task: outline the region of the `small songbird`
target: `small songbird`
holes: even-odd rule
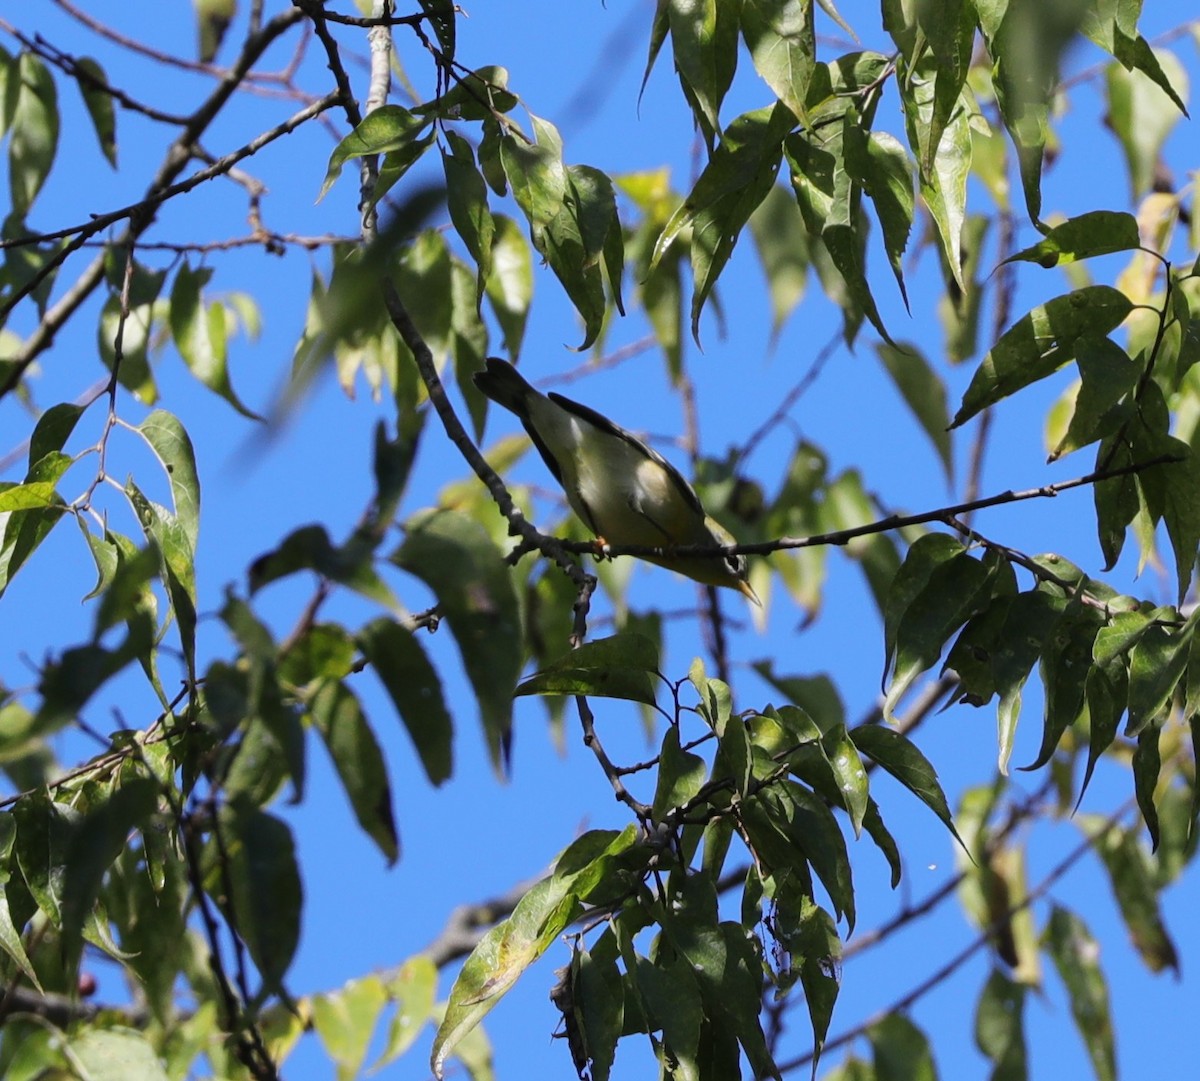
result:
[[[572,509],[604,544],[666,548],[664,556],[645,556],[648,560],[705,584],[736,589],[756,604],[760,601],[747,581],[747,561],[743,555],[671,555],[670,548],[689,546],[726,547],[737,543],[727,530],[707,514],[696,492],[678,470],[652,448],[595,410],[556,393],[544,395],[529,384],[510,363],[494,357],[486,360],[486,370],[473,374],[480,392],[518,416],[550,471],[561,484]]]

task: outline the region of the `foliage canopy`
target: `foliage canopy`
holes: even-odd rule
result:
[[[950,886],[995,962],[978,998],[975,1041],[998,1079],[1027,1076],[1024,1001],[1053,964],[1097,1078],[1115,1077],[1114,1023],[1091,929],[1061,898],[1037,905],[1063,869],[1090,857],[1104,869],[1140,960],[1155,973],[1180,963],[1158,900],[1194,857],[1200,800],[1200,612],[1193,593],[1200,524],[1200,271],[1193,194],[1162,167],[1163,142],[1187,113],[1187,76],[1178,57],[1140,34],[1140,0],[883,0],[880,17],[846,19],[825,0],[658,0],[644,30],[645,75],[671,64],[694,125],[696,171],[682,188],[664,167],[620,174],[573,161],[569,142],[499,65],[459,50],[460,10],[449,0],[342,4],[195,0],[200,60],[151,54],[208,80],[178,114],[147,85],[126,85],[121,58],[148,49],[101,26],[106,62],[70,54],[37,29],[0,20],[0,114],[11,203],[0,243],[0,382],[15,479],[0,481],[0,596],[49,557],[51,536],[78,529],[73,558],[95,565],[88,633],[38,662],[33,686],[0,686],[0,764],[12,793],[0,803],[0,1070],[6,1077],[277,1077],[304,1032],[314,1030],[342,1078],[359,1073],[381,1017],[392,1017],[379,1062],[400,1059],[430,1023],[435,1076],[454,1058],[475,1079],[492,1076],[482,1019],[536,960],[568,941],[551,995],[578,1076],[607,1081],[621,1056],[680,1080],[815,1072],[823,1051],[865,1037],[875,1060],[847,1057],[828,1076],[853,1079],[932,1076],[930,1041],[905,1011],[916,997],[839,1035],[830,1029],[861,897],[853,841],[877,848],[895,889],[907,866],[874,781],[886,773],[954,838],[961,860]],[[737,667],[728,642],[737,621],[710,588],[697,599],[706,652],[682,672],[665,671],[677,624],[632,606],[624,556],[673,554],[612,545],[590,575],[579,523],[536,529],[533,490],[504,481],[529,444],[513,437],[480,450],[488,404],[470,380],[491,352],[522,358],[541,265],[577,315],[576,347],[602,363],[653,351],[686,401],[702,330],[736,318],[720,301],[739,240],[759,262],[776,336],[801,302],[810,272],[841,318],[837,340],[797,377],[795,393],[725,459],[691,457],[706,509],[736,536],[760,597],[819,620],[831,550],[842,549],[873,598],[886,669],[878,710],[854,723],[828,674],[787,675],[780,655]],[[583,832],[536,883],[493,905],[467,944],[442,944],[332,991],[297,997],[288,984],[301,935],[305,876],[285,804],[304,800],[313,745],[325,747],[357,823],[388,864],[404,857],[377,701],[400,718],[430,786],[454,783],[453,737],[475,713],[495,771],[510,769],[514,701],[539,697],[559,739],[571,714],[628,824]],[[326,371],[385,405],[366,464],[372,494],[344,537],[325,520],[292,528],[246,568],[222,566],[222,591],[197,576],[207,444],[183,423],[162,371],[171,352],[247,433],[304,423],[304,401]],[[894,512],[854,468],[834,474],[821,447],[798,437],[776,492],[747,463],[837,348],[868,339],[947,479],[956,477],[954,430],[969,426],[973,463],[954,502]],[[267,255],[316,251],[307,313],[276,397],[255,409],[238,393],[234,343],[259,333],[257,299],[222,285],[223,253],[251,244]],[[121,171],[128,117],[171,134],[160,162],[135,174],[144,194],[110,211],[48,223],[38,201],[51,174],[74,168],[81,132],[66,125],[65,95],[78,93],[102,157]],[[1133,205],[1055,213],[1043,203],[1063,108],[1099,93],[1128,166]],[[358,183],[358,215],[335,237],[268,228],[254,168],[294,130],[339,125],[327,159],[298,165],[328,201]],[[1048,456],[1082,461],[1077,478],[982,494],[978,464],[1003,410],[1066,370],[1071,376],[1045,422]],[[1088,488],[1105,572],[1093,576],[1045,544],[1033,555],[983,530],[978,511]],[[996,772],[952,806],[917,730],[937,707],[996,712]],[[198,214],[186,243],[163,235],[159,214],[202,197],[210,180],[231,180],[246,196],[251,232],[228,243]],[[912,278],[919,258],[939,266],[943,355],[901,340],[884,295],[922,304]],[[57,402],[42,400],[43,371],[66,363],[55,338],[88,319],[95,321],[101,380]],[[219,119],[268,86],[297,109],[218,157],[205,150]],[[1027,826],[1073,815],[1080,843],[1046,880],[1030,882],[1024,857]],[[1031,797],[1008,779],[1024,695],[1035,672],[1044,701]],[[654,748],[645,762],[617,762],[605,748],[612,716],[639,714]],[[1128,800],[1107,815],[1075,812],[1101,762],[1125,771]],[[128,979],[128,1001],[94,1008],[86,984],[98,955]],[[1131,536],[1142,565],[1165,568],[1166,586],[1131,591],[1116,569]],[[424,631],[452,638],[473,703],[459,703]],[[420,508],[409,484],[429,447],[439,454],[438,505]],[[100,739],[99,753],[64,764],[54,754],[67,730]],[[1092,78],[1064,79],[1067,55],[1082,39],[1101,61]],[[799,1008],[812,1029],[808,1052],[782,1046],[783,1018]],[[287,624],[264,604],[279,582],[303,583]],[[726,98],[748,82],[765,105],[731,117]],[[613,346],[625,319],[648,330],[641,347]],[[328,618],[328,605],[350,594],[368,616]],[[96,715],[113,696],[132,703],[102,732]],[[1013,310],[1024,277],[1036,278],[1037,304]],[[973,371],[956,406],[949,388],[959,365]],[[263,58],[285,46],[294,57],[277,76]],[[69,0],[53,0],[69,19],[100,26]],[[1019,250],[1013,237],[1027,221],[1041,239]],[[877,940],[924,914],[910,905]],[[466,956],[441,998],[438,972]],[[421,46],[403,69],[395,42]],[[370,44],[366,75],[350,61]]]

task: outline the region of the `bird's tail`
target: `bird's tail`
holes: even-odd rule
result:
[[[482,393],[519,417],[524,418],[527,412],[527,398],[536,392],[511,364],[498,358],[488,357],[485,370],[474,373],[473,381]]]

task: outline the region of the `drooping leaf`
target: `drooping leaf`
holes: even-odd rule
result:
[[[1120,141],[1128,163],[1133,197],[1140,198],[1151,189],[1162,145],[1184,111],[1182,103],[1188,94],[1188,81],[1185,69],[1174,55],[1166,50],[1152,51],[1148,49],[1142,54],[1146,66],[1156,70],[1157,79],[1137,68],[1129,70],[1115,64],[1110,65],[1106,73],[1110,125]]]
[[[40,191],[54,162],[58,141],[60,123],[56,88],[53,78],[45,65],[32,51],[23,51],[16,60],[6,92],[5,112],[8,118],[9,144],[8,148],[10,193],[12,210],[22,216],[29,210]]]
[[[438,786],[450,777],[452,770],[452,720],[446,708],[438,675],[413,632],[393,620],[380,618],[366,625],[357,636],[357,642],[391,698],[414,744],[430,782]]]
[[[1068,993],[1071,1012],[1098,1081],[1115,1081],[1117,1076],[1113,1021],[1106,982],[1098,961],[1101,950],[1085,923],[1077,914],[1055,905],[1048,920],[1044,934],[1044,942]]]
[[[781,185],[775,184],[751,215],[748,223],[763,268],[772,306],[772,344],[777,341],[784,322],[804,296],[808,264],[808,240],[796,202]]]
[[[204,385],[227,401],[238,413],[250,419],[261,420],[259,416],[243,404],[232,387],[227,367],[228,335],[224,307],[216,302],[206,306],[202,290],[212,276],[212,268],[206,267],[195,270],[185,261],[177,272],[170,296],[168,321],[175,345],[193,375]]]
[[[936,1081],[936,1074],[929,1042],[924,1033],[905,1015],[893,1012],[871,1025],[867,1032],[873,1052],[874,1074],[876,1081]]]
[[[376,844],[391,865],[399,857],[399,840],[394,817],[392,796],[388,773],[381,749],[356,697],[343,683],[331,679],[320,687],[309,703],[310,714],[327,747],[360,826]]]
[[[135,260],[129,285],[129,309],[127,317],[122,317],[122,294],[127,254],[110,248],[105,255],[107,275],[111,291],[101,313],[98,331],[99,356],[111,372],[116,367],[119,383],[146,405],[152,405],[159,397],[148,357],[157,300],[166,276],[166,270],[152,271]],[[120,354],[116,351],[120,332]]]
[[[456,230],[474,259],[478,268],[476,302],[477,308],[491,272],[495,225],[487,200],[487,189],[483,178],[476,167],[474,156],[469,143],[454,131],[447,131],[446,135],[451,153],[441,152],[447,187],[447,206]]]
[[[876,350],[885,367],[912,413],[932,443],[949,481],[952,477],[953,463],[945,385],[916,346],[908,342],[893,346],[881,342],[876,344]]]
[[[808,123],[807,98],[810,80],[816,64],[816,46],[812,0],[743,0],[740,12],[741,31],[756,71],[800,123]]]
[[[1097,816],[1076,816],[1076,822],[1093,843],[1108,873],[1111,886],[1132,941],[1150,971],[1159,972],[1166,968],[1178,971],[1179,963],[1178,952],[1163,920],[1154,883],[1150,871],[1149,860],[1133,831],[1116,826]]]
[[[479,702],[484,731],[495,768],[507,761],[513,693],[523,660],[516,593],[501,553],[481,526],[467,515],[452,511],[431,511],[414,516],[407,524],[407,538],[390,558],[398,565],[423,580],[435,594],[441,614],[455,638],[467,674]]]
[[[865,724],[850,729],[848,734],[858,750],[884,769],[931,809],[961,843],[949,807],[933,766],[917,747],[903,735],[883,725]]]
[[[90,57],[81,57],[76,62],[76,79],[102,152],[112,167],[117,168],[116,118],[113,96],[108,92],[106,75],[100,64]]]
[[[204,851],[205,889],[228,913],[261,976],[265,991],[278,991],[299,943],[303,891],[291,830],[282,820],[258,809],[230,803],[222,808],[219,821],[223,839],[220,848],[211,841]]]
[[[599,183],[599,172],[578,166],[567,167],[562,158],[562,139],[555,126],[537,116],[531,118],[537,142],[531,144],[507,134],[501,139],[500,156],[514,196],[529,222],[532,243],[554,271],[584,322],[584,338],[578,349],[589,348],[599,335],[606,310],[606,303],[601,265],[609,232],[619,227],[611,184]]]
[[[981,993],[975,1016],[975,1039],[977,1047],[994,1065],[989,1081],[1023,1081],[1027,1076],[1027,1056],[1023,1012],[1027,986],[1011,979],[998,969],[993,969]]]
[[[492,257],[492,272],[486,283],[487,296],[503,335],[503,346],[513,364],[518,360],[523,341],[527,316],[533,292],[533,267],[529,246],[513,219],[497,213],[493,219],[495,228]]]

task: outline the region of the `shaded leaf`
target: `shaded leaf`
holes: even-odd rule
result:
[[[876,351],[912,413],[932,443],[949,481],[952,476],[952,451],[945,385],[916,346],[909,343],[901,343],[895,346],[880,342],[876,344]]]
[[[476,694],[493,765],[497,768],[507,761],[512,696],[523,661],[522,641],[516,594],[503,557],[482,526],[467,515],[452,511],[429,511],[410,518],[406,538],[390,559],[425,582],[437,598],[439,609],[458,646],[467,676]]]
[[[1113,1020],[1110,1008],[1106,981],[1098,963],[1100,947],[1081,917],[1055,904],[1044,932],[1043,940],[1067,991],[1072,1015],[1087,1052],[1098,1081],[1115,1081],[1117,1076]]]
[[[957,427],[984,409],[1026,386],[1051,374],[1074,357],[1080,338],[1103,336],[1121,324],[1132,309],[1132,303],[1124,294],[1108,286],[1096,284],[1053,299],[1031,310],[1004,333],[985,357],[975,374],[951,425]]]
[[[364,626],[357,636],[357,642],[385,688],[407,729],[431,784],[440,785],[452,774],[452,746],[453,724],[443,698],[441,683],[435,670],[413,632],[393,620],[380,618]]]
[[[863,724],[850,729],[848,734],[858,750],[890,774],[934,812],[961,844],[949,807],[933,766],[917,747],[903,735],[887,727],[877,724]]]
[[[310,714],[327,747],[360,826],[374,841],[390,864],[399,857],[399,839],[395,825],[391,789],[386,766],[380,746],[363,713],[358,700],[344,684],[330,680],[320,687],[309,703]]]

